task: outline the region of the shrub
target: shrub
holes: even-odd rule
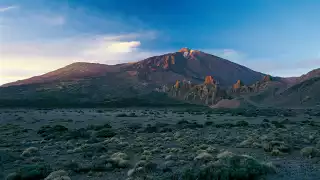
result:
[[[205,124],[205,126],[210,126],[214,124],[212,121],[206,121]]]
[[[288,119],[284,119],[286,120],[283,120],[279,123],[282,124],[290,124],[290,120]]]
[[[116,135],[116,134],[112,129],[108,128],[103,128],[105,129],[102,129],[98,131],[97,130],[96,136],[99,137],[105,137],[103,138],[112,137]]]
[[[111,156],[109,160],[114,167],[120,168],[124,168],[129,166],[129,157],[126,153],[118,152],[119,153],[115,153],[112,155]]]
[[[272,142],[267,142],[262,145],[264,146],[262,146],[265,152],[272,152],[272,150],[276,149],[280,151],[281,152],[287,153],[291,151],[291,148],[286,143],[279,141],[270,141]]]
[[[197,155],[194,159],[194,160],[198,161],[207,162],[213,160],[214,158],[212,155],[206,152],[201,152],[201,153]]]
[[[183,119],[184,120],[180,120],[176,123],[179,125],[188,124],[190,123],[188,121]]]
[[[112,128],[112,126],[108,123],[106,123],[102,125],[90,125],[86,128],[88,129],[91,130],[97,130],[95,131],[100,130],[104,128]]]
[[[41,180],[48,176],[51,171],[51,169],[49,165],[43,164],[35,164],[33,165],[28,165],[21,168],[16,172],[17,177],[20,177],[20,180]]]
[[[70,131],[66,137],[66,139],[83,139],[90,138],[91,134],[85,129],[83,128],[79,128],[81,129],[78,129]]]
[[[121,114],[117,114],[116,117],[127,117],[127,114],[125,113],[119,113]]]
[[[159,131],[159,129],[155,126],[150,125],[152,124],[147,124],[147,126],[143,131],[143,132],[148,133],[155,133]]]
[[[306,147],[302,149],[301,150],[300,152],[302,156],[311,158],[316,157],[320,157],[320,150],[314,147]]]
[[[132,131],[136,131],[142,128],[142,124],[140,123],[133,123],[129,125],[128,128]]]
[[[28,157],[35,156],[39,154],[39,149],[35,147],[30,147],[26,149],[22,152],[21,157]]]
[[[275,125],[276,128],[285,128],[284,124],[279,123],[281,122],[275,121],[271,121],[272,124]]]
[[[180,120],[182,121],[178,121],[177,124],[178,128],[183,128],[181,129],[188,128],[192,129],[199,128],[203,128],[203,125],[201,124],[196,123],[198,122],[194,122],[192,123],[186,120]]]
[[[45,125],[47,126],[43,126],[38,130],[37,135],[38,133],[41,137],[45,137],[45,139],[53,139],[58,138],[64,135],[68,130],[69,129],[64,126],[60,125],[51,126]]]
[[[44,180],[58,180],[56,179],[63,180],[71,180],[70,177],[69,177],[67,172],[63,170],[57,170],[59,171],[55,171],[49,174]]]
[[[240,121],[238,121],[236,122],[236,126],[243,127],[247,126],[250,124],[246,121],[242,120]]]
[[[224,123],[220,124],[216,124],[216,127],[219,128],[230,128],[234,127],[234,124],[230,123]]]
[[[95,112],[99,113],[103,113],[105,111],[101,110],[98,110]]]
[[[119,113],[121,114],[117,114],[116,117],[139,117],[134,113],[127,114],[125,113]]]

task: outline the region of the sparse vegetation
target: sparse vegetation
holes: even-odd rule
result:
[[[191,169],[187,169],[180,175],[174,175],[173,179],[194,180],[198,179],[207,180],[215,179],[226,180],[235,180],[255,179],[263,175],[270,173],[275,173],[276,171],[275,167],[272,164],[268,163],[261,162],[250,156],[244,155],[237,155],[227,151],[217,155],[217,159],[214,161],[212,157],[207,160],[213,160],[212,163],[208,163],[207,165],[203,166],[196,166]],[[206,157],[211,157],[210,155]]]
[[[94,109],[68,110],[45,109],[35,114],[28,125],[28,119],[31,112],[27,112],[24,118],[27,123],[24,128],[16,118],[15,113],[9,112],[0,114],[1,117],[13,117],[10,123],[0,125],[0,135],[7,138],[0,138],[0,158],[3,163],[3,174],[0,173],[0,178],[19,179],[23,176],[32,179],[53,179],[56,175],[62,179],[90,178],[137,179],[163,180],[168,179],[180,180],[213,179],[250,179],[269,178],[270,174],[277,172],[274,177],[294,178],[287,169],[295,173],[297,177],[311,176],[306,169],[318,162],[320,155],[320,137],[318,131],[318,120],[312,115],[308,115],[287,118],[283,116],[271,117],[260,117],[232,116],[228,113],[220,113],[216,110],[210,111],[202,111],[189,109],[187,114],[185,109],[165,110],[157,109],[139,110],[117,109],[100,112]],[[115,117],[119,113],[132,113],[139,114],[139,118]],[[293,165],[302,162],[307,166],[301,166],[298,172]],[[269,162],[276,162],[277,170],[272,164],[259,161],[267,158]],[[64,118],[52,118],[52,115],[63,115]],[[312,170],[316,175],[320,170]],[[34,119],[42,119],[33,123]],[[173,110],[179,112],[171,114]],[[29,129],[23,133],[23,129]],[[238,155],[245,153],[250,155]],[[22,133],[13,133],[18,131]]]

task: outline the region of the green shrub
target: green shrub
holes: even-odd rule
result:
[[[105,129],[102,129],[98,131],[97,130],[96,136],[99,137],[105,137],[103,138],[112,137],[116,135],[116,134],[112,129],[108,128],[103,128]]]
[[[81,129],[78,129],[70,131],[66,137],[66,139],[85,139],[90,138],[91,134],[85,129],[83,128],[79,128]]]
[[[139,117],[134,113],[127,114],[125,113],[119,113],[121,114],[117,114],[116,117]]]
[[[92,130],[98,131],[99,130],[106,128],[112,128],[112,126],[108,123],[106,123],[102,125],[89,125],[87,128],[87,129]]]
[[[244,127],[249,125],[250,124],[246,121],[242,120],[241,121],[237,121],[236,124],[236,126]]]
[[[281,122],[275,121],[271,121],[272,124],[275,125],[276,128],[285,128],[285,125],[280,123]]]
[[[212,121],[206,121],[205,124],[205,126],[210,126],[214,124]]]
[[[216,124],[216,127],[219,128],[231,128],[235,126],[234,124],[230,123],[224,123],[220,124]]]
[[[42,126],[37,132],[41,137],[45,137],[45,139],[53,139],[58,138],[64,135],[68,132],[68,128],[64,127],[66,126],[58,125],[53,126],[45,125],[47,126]]]

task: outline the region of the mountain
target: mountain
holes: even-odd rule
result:
[[[199,51],[186,48],[179,49],[179,51],[162,55],[152,57],[133,63],[127,63],[115,65],[108,65],[93,63],[88,63],[78,62],[45,74],[6,84],[0,87],[0,105],[5,106],[39,106],[43,107],[48,106],[95,106],[100,105],[113,107],[117,106],[158,105],[180,105],[186,102],[199,104],[212,105],[225,98],[239,98],[245,100],[245,104],[258,106],[259,104],[284,106],[290,104],[288,99],[296,96],[297,91],[305,93],[299,96],[307,98],[310,97],[317,100],[319,96],[316,92],[317,88],[319,91],[318,79],[315,83],[310,83],[312,79],[319,76],[320,69],[317,69],[297,78],[290,78],[290,84],[288,78],[273,77],[250,69],[222,58]],[[303,83],[303,92],[298,86]],[[309,105],[316,102],[312,101],[308,101]],[[307,95],[310,91],[311,95]]]
[[[186,79],[198,83],[202,82],[206,76],[211,76],[219,82],[221,86],[229,86],[240,79],[246,84],[250,84],[262,78],[264,74],[257,72],[245,67],[222,58],[199,51],[186,48],[182,48],[177,52],[151,57],[144,60],[133,63],[110,65],[87,63],[74,63],[62,68],[45,74],[40,76],[36,76],[31,78],[10,83],[3,85],[5,87],[16,85],[34,84],[41,83],[48,83],[56,81],[61,81],[82,79],[105,76],[108,73],[125,78],[134,76],[139,81],[157,85],[170,84],[174,83],[177,80],[181,80]]]
[[[264,74],[254,71],[248,68],[219,57],[212,55],[199,51],[186,48],[181,48],[178,52],[166,54],[164,55],[151,57],[139,62],[133,64],[127,67],[127,70],[137,72],[140,80],[150,81],[154,83],[163,84],[173,84],[177,80],[189,80],[196,83],[203,83],[205,76],[211,76],[220,83],[220,86],[228,87],[239,79],[243,79],[244,83],[249,84],[254,82],[262,78]]]
[[[318,69],[315,69],[305,74],[304,74],[301,76],[297,78],[297,83],[298,83],[308,80],[312,78],[320,77],[320,68],[316,68]]]

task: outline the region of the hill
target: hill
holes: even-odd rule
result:
[[[103,64],[91,63],[77,62],[51,72],[41,75],[22,80],[20,80],[2,85],[2,87],[14,86],[19,85],[33,84],[44,83],[48,83],[56,81],[74,80],[88,78],[92,78],[106,75],[106,73],[111,72],[119,72],[119,67],[121,67],[121,65],[117,65],[113,66]]]
[[[320,106],[320,77],[314,77],[310,78],[306,78],[308,79],[294,85],[280,93],[279,98],[280,104],[284,106],[296,106],[313,107]]]
[[[313,108],[320,106],[320,93],[319,95],[320,87],[320,77],[313,77],[300,82],[290,86],[286,86],[279,82],[274,82],[270,84],[263,90],[256,93],[252,93],[244,95],[244,99],[253,104],[257,104],[261,106],[268,107],[291,107],[298,108],[296,107]]]
[[[295,85],[296,84],[315,77],[320,77],[320,68],[316,68],[318,69],[315,69],[309,72],[298,77],[294,77],[282,78],[283,81],[291,85]]]

